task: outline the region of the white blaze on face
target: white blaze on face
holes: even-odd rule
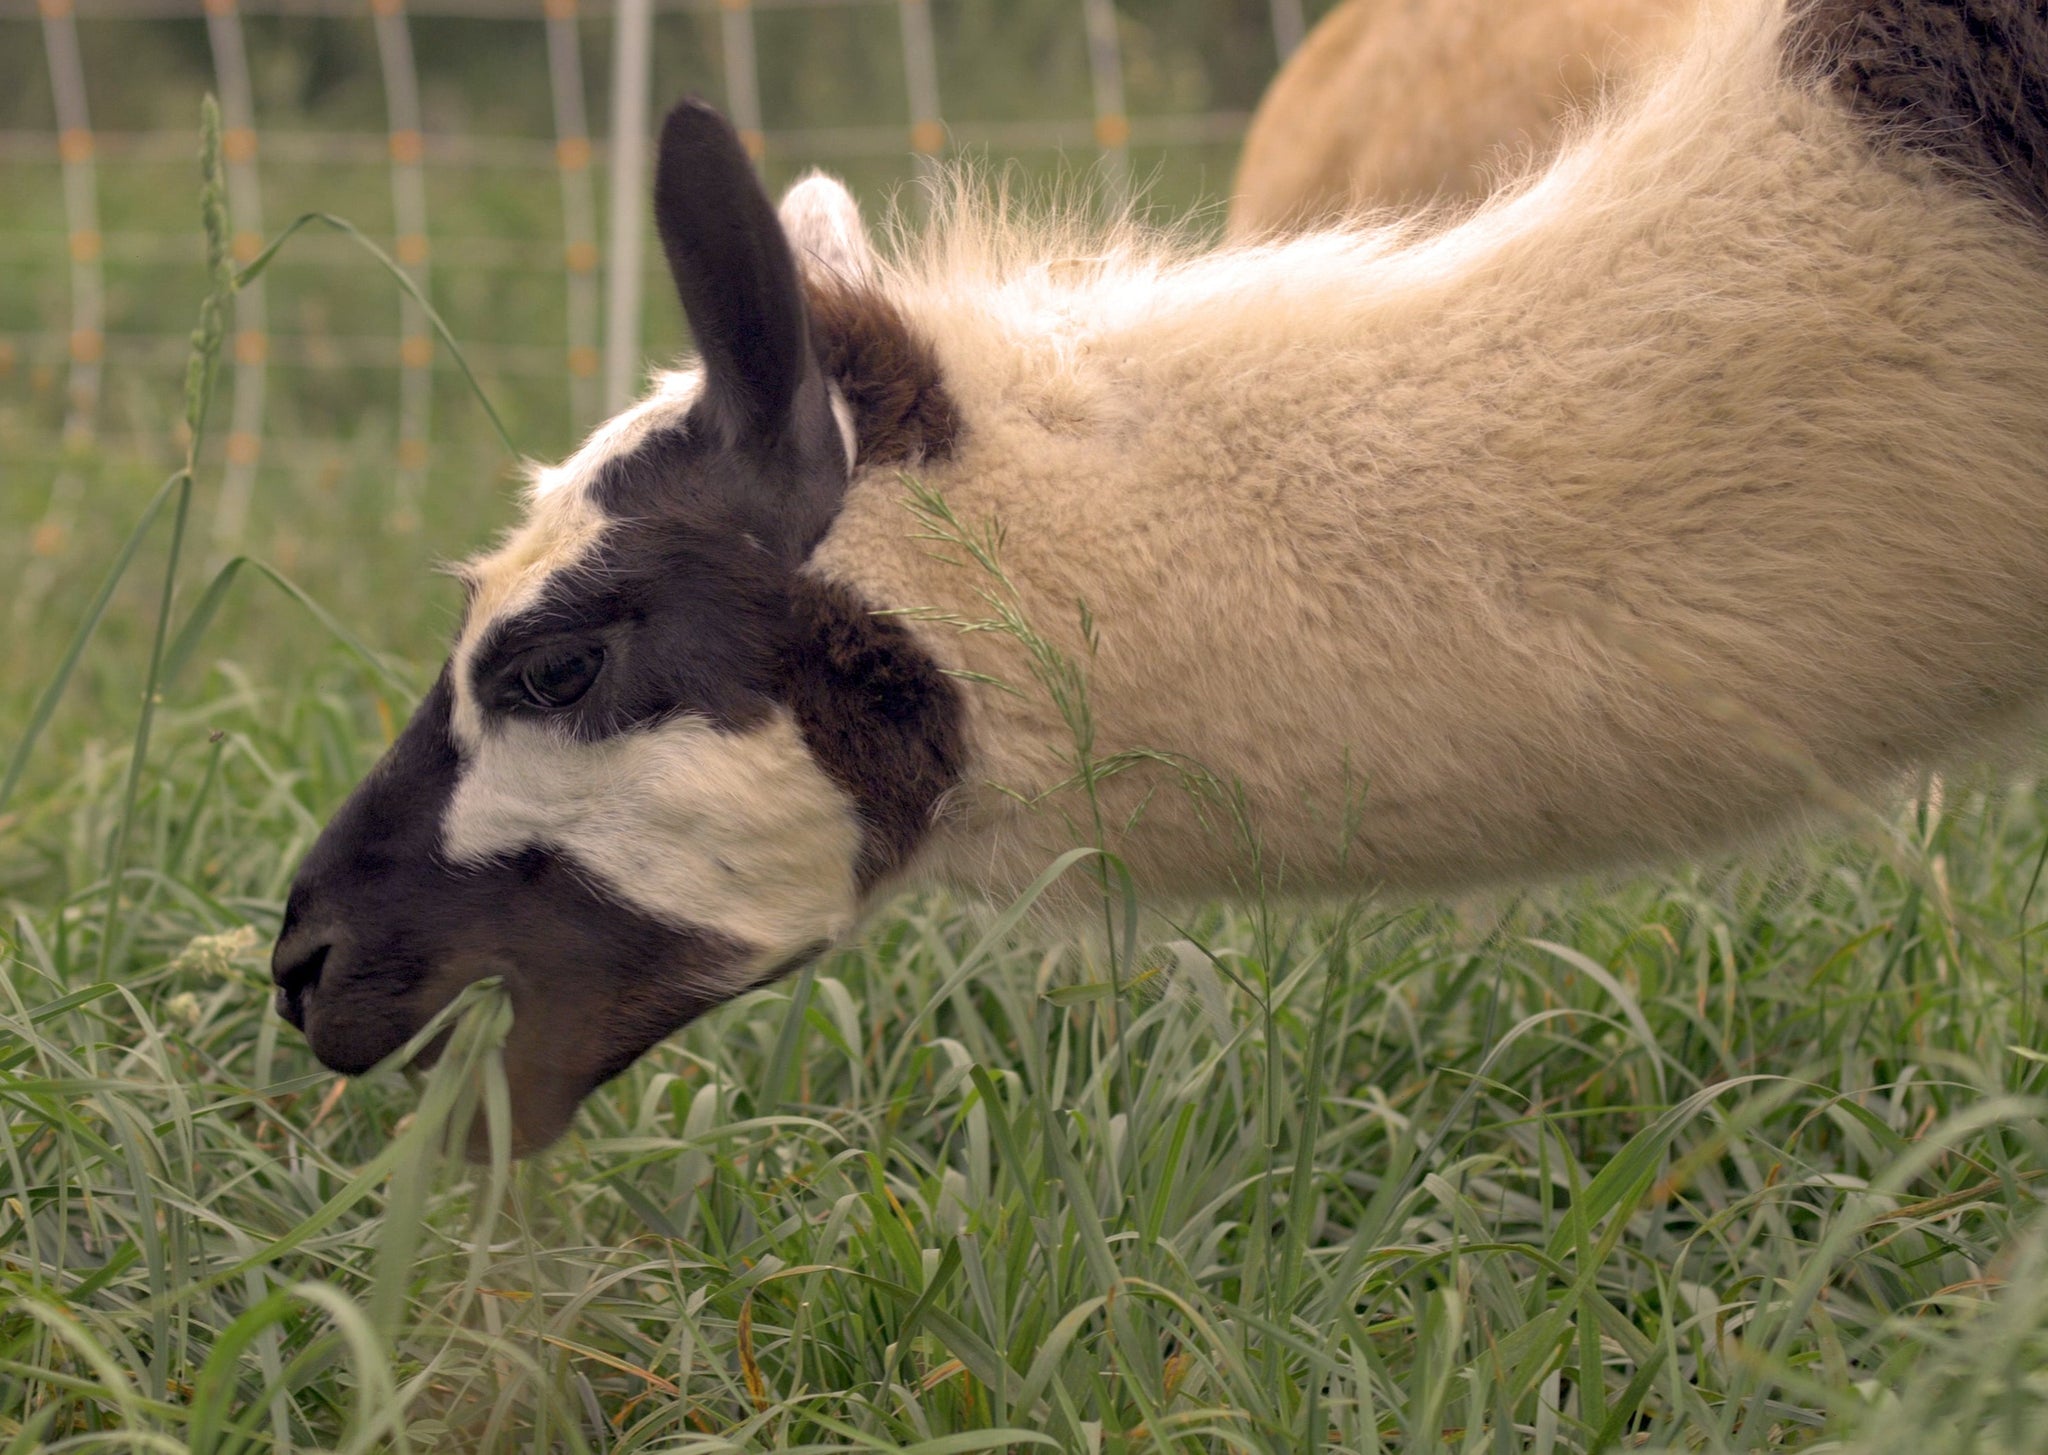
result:
[[[815,762],[788,712],[778,711],[758,726],[731,733],[689,714],[588,742],[538,718],[500,716],[487,720],[475,697],[475,652],[495,626],[534,606],[550,583],[586,564],[606,530],[631,528],[606,519],[588,490],[606,462],[635,448],[653,428],[680,426],[702,383],[695,371],[662,376],[653,395],[599,429],[569,462],[535,472],[527,518],[496,551],[465,568],[472,593],[468,616],[452,656],[452,730],[463,759],[457,787],[442,824],[442,852],[453,864],[475,864],[536,848],[563,855],[605,892],[664,924],[712,930],[756,949],[756,963],[736,969],[733,985],[706,988],[734,993],[773,965],[817,942],[842,937],[856,919],[860,830],[851,802]]]
[[[569,489],[579,493],[585,491],[605,462],[632,451],[654,428],[679,426],[702,390],[702,370],[694,368],[657,373],[653,388],[645,397],[597,427],[577,452],[562,464],[534,471],[533,492],[536,501]]]
[[[537,721],[494,723],[467,757],[443,826],[443,852],[458,863],[473,863],[539,846],[563,853],[615,895],[664,924],[707,927],[762,951],[760,970],[820,940],[835,939],[850,930],[856,913],[855,867],[860,835],[848,800],[816,764],[789,715],[779,712],[760,727],[733,734],[689,716],[595,742],[575,741]]]
[[[608,523],[589,495],[591,485],[608,461],[632,451],[657,427],[679,428],[703,386],[699,370],[662,373],[647,397],[600,426],[571,458],[559,465],[535,468],[531,475],[527,517],[495,551],[468,564],[462,573],[470,588],[467,618],[451,656],[455,690],[453,718],[457,739],[466,746],[477,742],[483,729],[469,681],[476,647],[498,622],[514,617],[538,600],[547,582],[581,563],[595,547]]]

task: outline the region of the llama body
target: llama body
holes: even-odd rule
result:
[[[1337,233],[1178,263],[1112,262],[1097,270],[1023,268],[970,299],[944,269],[891,286],[932,340],[971,432],[925,479],[964,520],[999,518],[1030,620],[1079,656],[1073,602],[1085,598],[1101,626],[1089,684],[1104,754],[1144,747],[1184,754],[1245,786],[1266,860],[1300,886],[1441,889],[1705,848],[1777,822],[1806,798],[1798,757],[1845,785],[1952,752],[2035,702],[2048,683],[2048,360],[2048,265],[2035,234],[1927,167],[1872,153],[1865,129],[1834,105],[1778,81],[1781,45],[1763,9],[1726,18],[1637,109],[1464,227],[1407,247],[1383,232]],[[1011,891],[1072,839],[1064,816],[981,784],[1037,798],[1073,774],[1062,727],[1040,694],[970,693],[977,768],[932,845],[942,871]],[[859,480],[818,562],[878,603],[975,613],[975,574],[940,566],[910,531],[896,478]],[[1142,770],[1111,783],[1111,824],[1148,805],[1116,845],[1151,883],[1172,893],[1228,891],[1244,848]],[[1016,681],[1022,668],[1003,637],[925,631],[931,648],[973,671]]]
[[[1251,863],[1287,891],[1430,890],[1598,867],[1715,846],[1797,815],[1821,778],[1853,787],[2005,732],[2048,694],[2048,122],[2021,92],[2048,72],[2048,19],[2034,3],[1997,7],[1992,39],[1934,0],[1832,0],[1817,13],[1771,0],[1726,0],[1667,72],[1530,183],[1449,230],[1344,230],[1200,257],[1130,241],[1085,249],[962,209],[905,262],[879,261],[836,183],[806,182],[775,219],[730,129],[705,110],[679,107],[665,133],[656,215],[703,358],[538,481],[527,524],[469,570],[470,606],[445,676],[301,869],[274,962],[281,1002],[330,1065],[357,1070],[391,1051],[467,979],[505,974],[518,1012],[507,1058],[526,1144],[557,1136],[582,1096],[678,1025],[830,945],[892,884],[923,875],[1009,894],[1099,822],[1075,786],[1074,738],[1011,635],[963,629],[1002,588],[909,509],[910,477],[970,532],[1001,525],[1000,563],[1025,621],[1084,669],[1096,758],[1155,753],[1100,785],[1100,830],[1150,893],[1185,897],[1243,889]]]
[[[1252,121],[1233,191],[1229,235],[1240,239],[1334,222],[1352,211],[1479,199],[1533,158],[1549,158],[1573,122],[1594,107],[1617,80],[1647,73],[1679,43],[1697,8],[1696,0],[1347,0],[1321,20],[1268,88]]]

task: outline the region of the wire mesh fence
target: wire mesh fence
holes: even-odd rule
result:
[[[79,506],[71,460],[119,425],[108,386],[121,369],[159,370],[181,357],[191,290],[172,285],[198,258],[189,217],[190,94],[153,76],[170,69],[220,97],[236,257],[253,258],[268,231],[311,208],[354,216],[455,326],[473,366],[513,401],[535,449],[557,446],[636,390],[645,356],[673,343],[675,325],[651,289],[642,183],[655,99],[690,90],[720,100],[774,182],[825,164],[872,198],[956,152],[1091,164],[1112,200],[1138,182],[1166,206],[1220,196],[1256,91],[1312,19],[1301,0],[1131,0],[561,0],[0,0],[0,174],[18,204],[12,225],[0,221],[0,255],[19,285],[0,313],[0,380],[61,409],[61,423],[12,453],[14,478],[51,480],[46,526]],[[222,485],[210,527],[223,550],[243,534],[258,474],[345,450],[389,457],[393,522],[403,527],[438,456],[464,456],[466,417],[419,303],[367,282],[345,239],[307,237],[236,305]],[[265,102],[280,90],[319,104]],[[40,65],[30,63],[30,30],[40,31]],[[1203,34],[1178,34],[1197,9]]]

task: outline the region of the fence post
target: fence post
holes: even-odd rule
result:
[[[66,446],[73,449],[90,441],[97,410],[104,345],[103,238],[98,226],[96,144],[89,117],[83,70],[71,0],[41,0],[40,9],[59,130],[58,145],[65,202],[72,285],[72,324],[68,350],[70,365],[65,428]]]
[[[609,248],[606,283],[604,395],[607,410],[621,409],[637,395],[641,370],[640,345],[644,243],[645,187],[653,17],[652,0],[618,0],[614,39],[610,161]]]
[[[906,90],[909,150],[927,175],[950,144],[936,46],[936,0],[594,0],[615,23],[609,148],[580,68],[580,20],[594,16],[584,0],[433,0],[432,11],[546,26],[554,131],[550,165],[562,190],[566,346],[480,341],[471,356],[486,370],[545,375],[565,390],[578,424],[632,400],[643,368],[647,162],[654,132],[650,97],[658,5],[720,16],[727,107],[752,156],[765,152],[762,55],[757,53],[755,10],[853,3],[897,10]],[[260,50],[252,14],[344,11],[359,0],[36,0],[48,59],[70,264],[68,316],[52,328],[23,330],[23,347],[61,367],[68,401],[63,424],[71,456],[57,455],[47,512],[32,536],[34,560],[59,551],[88,480],[81,447],[92,441],[108,353],[178,350],[183,338],[165,331],[110,339],[97,194],[107,182],[98,172],[74,7],[84,2],[106,16],[140,12],[205,22],[223,110],[235,257],[246,262],[263,230],[262,184],[258,140],[250,73]],[[276,406],[296,387],[297,370],[338,360],[397,365],[395,523],[410,526],[428,466],[437,348],[418,305],[400,299],[397,332],[358,326],[342,341],[267,332],[266,283],[258,279],[237,299],[232,346],[234,394],[223,483],[211,522],[216,550],[234,547],[245,533],[263,465],[284,465]],[[410,0],[369,0],[386,99],[394,254],[417,284],[431,278],[420,73],[410,34]],[[1068,24],[1084,20],[1093,88],[1093,137],[1101,152],[1102,198],[1118,199],[1130,189],[1130,135],[1115,0],[1067,2]],[[280,133],[268,116],[262,158],[297,165],[355,164],[361,137]],[[861,156],[900,155],[905,131],[886,121],[888,98],[875,98],[882,126],[821,130],[819,150]],[[1072,121],[994,127],[1019,148],[1071,143]],[[510,268],[515,249],[493,237],[473,255],[445,236],[443,262]],[[484,165],[528,166],[525,140],[490,138],[473,151]],[[1304,0],[1267,0],[1276,36],[1285,45],[1306,8]],[[164,234],[134,230],[113,244],[160,254],[173,242]],[[141,150],[152,157],[168,153],[173,139],[152,134]],[[599,162],[611,168],[611,197],[597,197]],[[11,365],[13,344],[0,339],[0,369]]]
[[[232,353],[234,365],[233,410],[225,451],[227,467],[213,522],[213,549],[218,560],[240,543],[246,529],[260,457],[266,395],[267,315],[264,279],[257,277],[236,293]],[[224,120],[222,144],[228,175],[232,257],[237,265],[247,265],[261,250],[263,238],[253,96],[244,32],[236,0],[203,0]]]
[[[946,131],[942,120],[934,34],[929,0],[899,0],[899,16],[911,123],[909,137],[911,149],[917,157],[920,179],[928,186],[937,173],[936,159],[946,146]]]
[[[30,537],[31,560],[14,593],[14,620],[25,622],[56,581],[85,485],[75,456],[91,443],[101,388],[101,365],[104,353],[103,238],[99,228],[94,134],[91,129],[83,72],[71,0],[40,0],[39,6],[56,115],[70,267],[71,316],[67,347],[68,371],[61,456],[43,512]]]
[[[429,246],[423,164],[424,147],[417,75],[403,0],[370,0],[386,93],[396,237],[393,256],[425,294],[429,285]],[[409,295],[401,300],[401,383],[397,491],[391,523],[394,529],[406,533],[419,527],[418,505],[428,464],[434,346],[423,309]]]
[[[589,136],[577,22],[578,0],[544,0],[551,90],[556,130],[556,160],[562,195],[564,221],[568,352],[572,425],[578,432],[593,423],[597,412],[600,362],[597,275],[599,259]]]
[[[1084,6],[1095,114],[1094,137],[1101,154],[1105,180],[1111,205],[1120,212],[1128,202],[1130,173],[1128,147],[1131,129],[1127,110],[1114,0],[1084,0]]]
[[[757,162],[765,155],[766,143],[759,88],[757,47],[751,0],[719,0],[727,106],[730,118],[749,156]]]
[[[1278,59],[1283,64],[1299,46],[1307,33],[1302,0],[1271,0],[1272,23]]]

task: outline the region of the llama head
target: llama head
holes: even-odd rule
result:
[[[861,328],[901,328],[893,310],[858,304],[872,265],[856,209],[839,185],[817,177],[798,186],[779,220],[730,125],[707,107],[685,102],[665,122],[654,193],[657,223],[700,359],[599,431],[576,457],[538,475],[526,519],[497,550],[464,569],[468,607],[447,665],[395,743],[323,831],[294,881],[272,964],[278,1006],[330,1068],[356,1074],[395,1052],[467,983],[502,975],[516,1015],[506,1053],[518,1149],[557,1138],[586,1094],[696,1015],[812,957],[852,927],[867,894],[906,864],[959,764],[955,690],[895,619],[875,616],[849,589],[806,573],[806,560],[833,522],[857,459],[884,435],[906,392],[860,377],[861,359],[930,359],[927,350],[862,346]],[[805,271],[832,320],[816,331],[805,298]],[[939,414],[934,374],[917,408]]]

